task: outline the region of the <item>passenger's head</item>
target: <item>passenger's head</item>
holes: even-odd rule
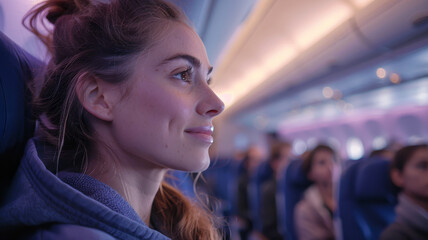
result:
[[[312,150],[307,158],[303,159],[303,163],[302,167],[304,171],[308,178],[316,184],[325,185],[332,185],[334,167],[336,163],[336,156],[334,150],[330,147],[326,145],[319,145]]]
[[[291,155],[291,144],[287,142],[280,141],[276,141],[272,146],[270,152],[269,162],[271,166],[276,173],[280,172],[286,167],[289,162]]]
[[[403,192],[407,195],[412,198],[428,201],[428,144],[421,144],[419,145],[414,145],[405,147],[399,150],[396,154],[394,159],[391,164],[391,178],[393,182],[396,186],[400,187]]]
[[[60,168],[81,168],[86,163],[80,159],[92,159],[104,148],[114,153],[118,158],[136,159],[150,165],[188,171],[202,171],[209,165],[208,148],[212,141],[212,119],[223,110],[223,104],[208,86],[211,69],[203,43],[195,32],[188,24],[188,20],[182,12],[171,4],[161,0],[114,0],[110,1],[92,0],[49,0],[39,4],[27,17],[27,26],[45,42],[52,56],[47,69],[45,80],[35,105],[36,112],[41,118],[41,128],[48,140],[58,148],[61,155]],[[37,21],[45,18],[54,25],[53,32],[46,35],[37,26]],[[70,161],[63,161],[70,152]],[[138,167],[138,162],[127,163]]]
[[[263,151],[260,146],[254,145],[253,145],[248,148],[245,156],[243,160],[243,165],[245,169],[249,172],[253,172],[262,161],[264,160]]]

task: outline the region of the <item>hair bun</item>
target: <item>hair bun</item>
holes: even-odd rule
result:
[[[70,15],[78,11],[89,4],[89,0],[50,0],[49,3],[50,7],[46,16],[46,19],[54,25],[58,18],[65,15]]]

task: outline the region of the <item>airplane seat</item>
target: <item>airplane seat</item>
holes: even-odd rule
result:
[[[370,237],[367,239],[378,239],[382,231],[395,220],[395,213],[394,209],[397,203],[397,196],[398,190],[391,181],[389,172],[390,166],[390,161],[379,159],[372,159],[362,165],[356,180],[356,196],[365,221],[370,228]]]
[[[225,173],[227,180],[226,178],[227,185],[223,185],[219,184],[219,188],[224,188],[226,191],[227,198],[226,199],[229,208],[229,212],[227,213],[231,216],[237,216],[238,214],[238,204],[239,206],[238,199],[238,185],[239,177],[246,171],[244,165],[243,161],[238,161],[231,159],[228,165],[226,167],[225,165],[226,173]],[[220,177],[222,176],[218,176],[216,177]]]
[[[237,214],[237,204],[238,181],[239,173],[238,175],[240,164],[234,159],[228,159],[225,161],[229,162],[223,168],[219,169],[218,182],[219,180],[218,187],[223,193],[224,199],[225,200],[224,204],[226,204],[224,213],[226,217],[232,216]]]
[[[389,161],[378,159],[367,159],[359,162],[351,166],[342,174],[339,186],[338,215],[340,219],[341,231],[342,235],[340,239],[353,240],[373,240],[378,238],[385,227],[392,223],[395,218],[394,208],[397,203],[397,191],[390,180],[389,173]]]
[[[294,213],[295,207],[302,197],[305,191],[312,183],[306,176],[302,168],[302,160],[292,160],[289,164],[284,173],[283,177],[278,181],[277,197],[278,219],[280,232],[289,240],[296,240],[297,238],[294,225]]]
[[[213,166],[211,171],[214,171],[215,177],[212,181],[215,181],[216,187],[214,190],[214,193],[217,198],[224,200],[229,200],[231,192],[229,188],[232,183],[237,183],[238,174],[237,171],[238,166],[234,159],[227,158],[225,159],[217,159],[215,163],[218,163],[217,166]],[[236,189],[232,192],[236,193]],[[207,169],[210,171],[210,168]]]
[[[4,34],[0,31],[0,185],[0,191],[3,192],[10,182],[15,172],[23,153],[27,140],[33,135],[35,127],[35,121],[31,113],[31,109],[30,105],[32,94],[28,86],[30,85],[37,74],[41,73],[43,68],[43,63],[22,49]]]
[[[221,183],[218,183],[218,187],[224,191],[225,201],[226,199],[227,208],[226,213],[225,211],[226,216],[236,216],[238,207],[238,194],[237,196],[238,188],[238,179],[243,168],[242,163],[238,162],[234,159],[228,159],[228,164],[218,171],[222,173],[216,177],[220,180],[221,178]]]
[[[354,211],[357,207],[355,192],[355,189],[357,174],[362,161],[356,161],[356,162],[343,171],[340,180],[338,190],[338,206],[336,214],[340,220],[341,232],[342,236],[338,239],[347,239],[352,240],[356,239],[363,240],[365,235],[363,232],[367,230],[368,226],[365,225],[361,215],[359,215],[359,211]]]
[[[169,171],[169,177],[165,178],[166,182],[176,188],[183,194],[188,197],[192,199],[196,199],[195,193],[193,187],[193,181],[192,177],[189,173],[181,171],[175,170],[173,171]]]
[[[342,165],[342,170],[344,171],[350,167],[351,166],[360,161],[361,160],[347,160],[343,162]]]
[[[268,162],[269,161],[265,161],[260,163],[250,181],[250,186],[248,194],[249,194],[249,200],[251,215],[252,217],[253,227],[257,230],[261,232],[262,230],[261,212],[262,190],[263,183],[273,176],[273,170]]]
[[[218,203],[219,203],[216,210],[221,210],[224,217],[228,217],[236,213],[237,203],[235,202],[236,200],[238,188],[238,172],[239,162],[232,158],[216,158],[211,161],[211,165],[207,170],[203,172],[203,177],[205,180],[207,187],[210,192],[215,198]]]

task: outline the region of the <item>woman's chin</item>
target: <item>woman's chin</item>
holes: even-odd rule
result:
[[[210,164],[210,160],[209,156],[205,156],[207,157],[199,158],[198,161],[189,162],[189,164],[184,165],[184,164],[179,166],[174,170],[178,170],[188,172],[200,172],[204,171],[208,168]]]

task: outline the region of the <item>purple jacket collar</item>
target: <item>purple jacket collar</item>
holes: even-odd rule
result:
[[[11,185],[6,195],[0,205],[0,231],[5,232],[9,229],[15,229],[25,226],[37,227],[43,224],[56,223],[79,225],[103,231],[118,239],[134,240],[139,239],[169,239],[160,233],[146,226],[129,204],[115,191],[108,186],[89,176],[76,173],[63,172],[59,174],[60,179],[47,169],[39,157],[34,139],[30,139],[27,144],[25,153]]]

